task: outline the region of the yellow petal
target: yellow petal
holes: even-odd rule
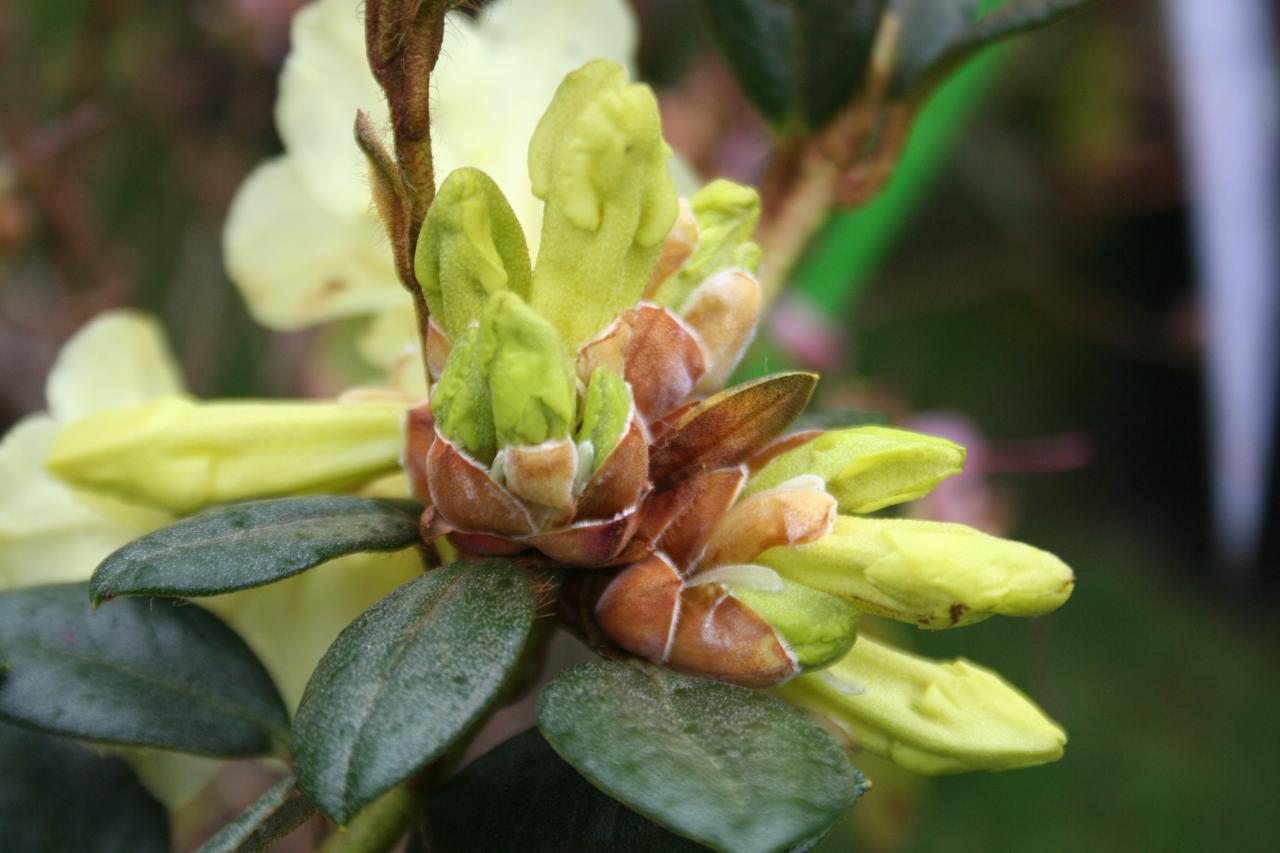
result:
[[[119,310],[98,315],[76,333],[61,349],[46,381],[46,398],[51,413],[56,420],[66,423],[96,411],[145,403],[160,397],[185,393],[185,385],[163,330],[154,318],[137,311]]]
[[[366,185],[364,206],[344,219],[318,204],[302,180],[300,166],[289,158],[278,158],[259,165],[241,187],[232,204],[223,233],[223,249],[228,275],[239,289],[256,321],[283,331],[354,315],[381,313],[410,303],[395,276],[390,249],[381,225],[371,207]],[[343,137],[350,138],[350,118]]]
[[[994,673],[962,659],[942,663],[911,655],[861,636],[846,657],[825,672],[802,675],[776,690],[784,699],[830,720],[849,735],[855,747],[886,757],[908,770],[928,775],[983,770],[1011,769],[1054,761],[1061,757],[1067,736],[1033,702]]]
[[[339,218],[352,218],[367,210],[371,204],[365,159],[353,141],[352,126],[357,108],[369,113],[375,127],[384,128],[390,123],[384,97],[367,66],[363,25],[363,5],[353,0],[319,0],[297,11],[291,27],[291,48],[282,72],[275,114],[277,127],[289,156],[294,162],[312,200]]]
[[[415,549],[393,554],[360,554],[344,557],[271,585],[201,600],[202,604],[229,623],[259,657],[278,686],[290,710],[295,709],[315,665],[340,632],[370,606],[397,587],[421,573],[423,567]]]
[[[105,492],[120,499],[185,514],[214,503],[274,495],[351,489],[397,469],[402,440],[400,425],[406,407],[402,403],[236,402],[194,403],[186,399],[170,397],[145,405],[95,414],[64,427],[45,461],[49,470],[76,487]]]
[[[103,558],[132,539],[165,522],[168,516],[154,511],[127,507],[78,492],[46,473],[41,464],[61,428],[51,419],[40,414],[19,422],[4,436],[0,449],[0,543],[0,589],[47,583],[87,579]]]

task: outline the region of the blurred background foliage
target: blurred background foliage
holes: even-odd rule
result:
[[[1057,552],[1075,568],[1079,581],[1072,603],[1048,619],[992,621],[963,632],[902,637],[930,655],[965,654],[1004,672],[1066,725],[1072,739],[1062,763],[1015,773],[926,781],[866,762],[879,785],[828,843],[829,849],[893,850],[1275,849],[1269,794],[1280,781],[1280,745],[1271,720],[1280,690],[1280,642],[1274,617],[1280,525],[1270,524],[1255,587],[1229,590],[1218,584],[1210,546],[1200,332],[1188,238],[1188,213],[1159,5],[1152,0],[1106,3],[977,62],[940,96],[928,147],[881,200],[830,225],[796,277],[803,300],[789,299],[752,362],[757,368],[787,360],[824,366],[823,404],[885,412],[896,421],[950,434],[971,446],[971,470],[931,501],[929,512],[1009,533]],[[227,203],[252,164],[280,149],[270,114],[294,0],[43,0],[0,7],[0,429],[43,405],[43,376],[61,341],[96,311],[127,303],[158,313],[171,334],[195,391],[203,396],[314,395],[345,387],[362,375],[351,354],[352,327],[280,336],[255,327],[222,270],[219,239]],[[768,155],[769,137],[708,47],[690,7],[679,0],[636,0],[642,28],[640,72],[659,89],[669,138],[702,173],[756,181]]]

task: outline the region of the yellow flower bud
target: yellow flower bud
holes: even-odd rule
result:
[[[565,438],[576,422],[577,381],[575,372],[560,335],[552,325],[512,292],[504,290],[491,298],[482,322],[478,358],[488,381],[498,446],[539,444],[547,440]]]
[[[91,414],[66,426],[58,435],[44,464],[52,473],[74,486],[107,493],[123,500],[185,514],[215,503],[272,495],[347,490],[398,469],[402,442],[401,423],[406,409],[403,403],[224,402],[198,403],[182,397],[166,397],[151,403]]]
[[[787,701],[829,720],[849,736],[855,747],[882,756],[911,771],[931,775],[982,770],[1011,769],[1050,762],[1061,758],[1067,735],[1029,699],[992,672],[962,659],[941,663],[902,652],[862,636],[844,659],[823,672],[798,676],[776,690]]]
[[[1075,584],[1071,569],[1054,555],[1028,545],[995,537],[959,524],[901,519],[873,519],[839,516],[830,535],[810,544],[772,548],[755,560],[773,568],[786,577],[852,601],[869,612],[934,629],[970,624],[994,615],[1033,616],[1051,612],[1067,600]]]
[[[436,425],[442,434],[465,449],[468,454],[488,466],[498,452],[488,380],[478,356],[480,331],[478,326],[465,330],[454,343],[445,362],[439,380],[432,390],[431,405]]]
[[[841,513],[866,513],[924,496],[940,481],[960,472],[965,460],[965,449],[945,439],[888,427],[866,426],[828,432],[778,456],[751,478],[747,488],[748,494],[768,489],[802,474],[815,474],[825,479],[827,490],[838,500]]]
[[[666,164],[671,152],[663,140],[656,98],[647,86],[626,83],[626,71],[615,62],[593,61],[566,77],[536,129],[529,148],[529,169],[533,193],[546,202],[539,253],[533,276],[530,304],[558,328],[569,346],[576,349],[639,299],[661,253],[664,240],[676,218],[679,202]]]
[[[479,169],[465,168],[453,171],[441,185],[428,212],[416,248],[414,268],[432,315],[451,339],[457,338],[473,323],[478,321],[490,296],[500,290],[510,290],[526,300],[529,296],[531,269],[524,233],[509,203],[493,180]]]
[[[849,652],[857,636],[859,614],[856,608],[841,599],[782,578],[760,566],[734,566],[711,570],[708,575],[719,578],[731,595],[750,608],[776,631],[803,671],[820,669],[839,661]],[[761,584],[733,580],[726,570],[753,569],[773,576],[777,583]]]
[[[731,268],[740,268],[753,273],[759,265],[760,249],[751,239],[762,211],[758,193],[752,188],[719,178],[702,188],[689,199],[698,228],[698,243],[693,253],[676,274],[658,289],[654,298],[660,305],[682,312],[688,298],[699,285],[713,274]]]

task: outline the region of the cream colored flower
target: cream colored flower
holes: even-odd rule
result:
[[[370,113],[377,127],[389,122],[384,99],[366,64],[359,0],[319,0],[297,13],[292,30],[292,48],[282,73],[275,118],[286,153],[257,166],[234,199],[223,237],[227,269],[258,321],[274,329],[291,330],[345,317],[366,316],[373,319],[361,345],[366,358],[386,367],[414,341],[412,309],[395,277],[389,247],[371,203],[364,158],[352,139],[351,127],[357,108]],[[526,145],[544,108],[565,75],[589,59],[605,58],[628,64],[635,46],[635,23],[623,0],[544,0],[537,2],[497,0],[473,20],[459,13],[451,16],[433,87],[433,147],[438,177],[464,165],[482,169],[499,184],[528,235],[540,234],[542,205],[528,188]],[[692,182],[685,168],[677,165],[678,185],[688,188]]]
[[[61,435],[74,432],[79,426],[106,416],[124,416],[162,404],[193,406],[163,333],[154,319],[135,311],[114,311],[95,318],[64,346],[46,382],[48,412],[28,417],[8,432],[0,446],[0,590],[38,584],[87,580],[105,556],[130,541],[173,520],[171,512],[109,496],[110,490],[89,492],[70,486],[46,472],[43,462]],[[340,631],[369,606],[421,570],[416,553],[352,555],[271,586],[202,600],[201,604],[216,612],[240,634],[264,663],[291,708],[296,706],[313,666]],[[193,795],[217,766],[211,760],[153,750],[123,750],[152,791],[173,807]],[[392,435],[398,438],[398,420],[392,420]]]

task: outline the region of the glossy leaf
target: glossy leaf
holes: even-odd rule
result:
[[[428,823],[433,849],[446,853],[474,850],[498,851],[657,850],[685,853],[707,848],[675,835],[606,795],[560,758],[536,729],[513,737],[464,769],[431,797]]]
[[[815,130],[823,127],[857,92],[865,77],[874,41],[887,0],[787,0],[794,16],[794,27],[795,99],[807,125]]]
[[[315,814],[315,807],[296,787],[295,779],[291,774],[269,789],[198,849],[198,853],[234,853],[238,851],[255,851],[269,849],[273,842],[287,835]]]
[[[896,90],[912,92],[917,97],[929,91],[980,50],[1016,35],[1050,25],[1087,4],[1091,0],[1010,0],[999,8],[974,21],[952,20],[948,30],[937,34],[931,42],[918,44],[905,58],[896,75]],[[913,19],[904,22],[904,26],[929,27],[940,18],[933,4],[923,4],[929,6]],[[967,2],[967,5],[977,6],[977,2]],[[911,5],[898,0],[898,5]]]
[[[795,124],[817,130],[826,124],[844,104],[856,95],[865,75],[886,0],[702,0],[699,4],[705,26],[748,99],[772,125],[779,129]]]
[[[705,25],[714,43],[733,73],[747,98],[771,125],[782,126],[789,116],[792,87],[791,55],[792,27],[790,11],[787,6],[775,0],[699,0],[698,4]]]
[[[452,563],[407,583],[375,605],[339,635],[314,672],[298,709],[293,740],[295,770],[301,787],[323,811],[342,825],[373,799],[440,756],[477,720],[499,695],[528,640],[533,623],[534,603],[530,582],[513,564],[500,560]]]
[[[207,596],[273,583],[335,558],[352,553],[401,550],[420,542],[418,519],[420,507],[409,501],[383,501],[347,496],[313,496],[254,501],[217,507],[149,534],[112,553],[96,570],[89,585],[94,603],[122,595]]]
[[[544,689],[539,705],[539,726],[560,755],[606,793],[675,832],[722,850],[769,851],[793,845],[823,833],[855,803],[865,785],[840,746],[823,730],[801,712],[756,691],[679,675],[656,668],[617,663],[591,663],[564,671]]]
[[[76,851],[80,853],[163,853],[170,849],[167,817],[163,807],[147,792],[124,760],[100,756],[77,743],[0,723],[0,826],[3,830],[3,849],[15,851]]]
[[[280,696],[265,670],[238,636],[212,614],[192,604],[125,599],[92,611],[86,583],[23,588],[0,595],[0,654],[11,666],[0,684],[0,718],[47,732],[104,743],[147,746],[218,756],[247,756],[265,753],[287,738],[288,716]]]

